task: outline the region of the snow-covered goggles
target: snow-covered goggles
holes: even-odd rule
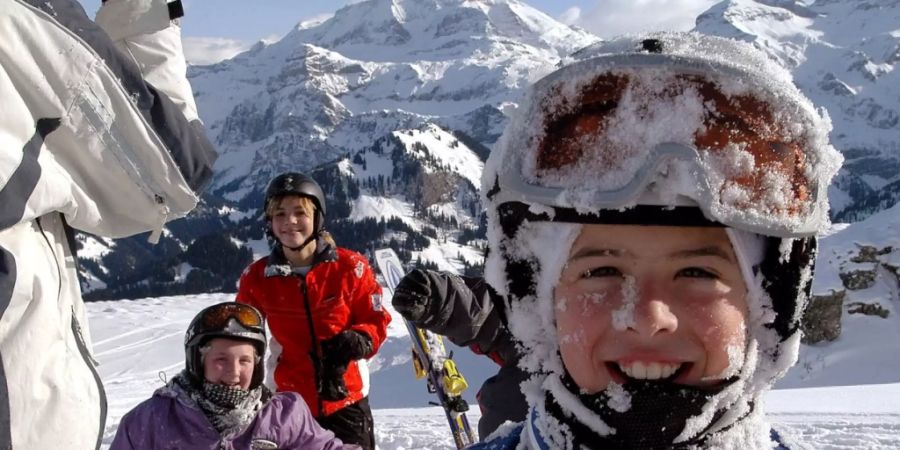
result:
[[[695,205],[712,221],[762,234],[786,238],[814,235],[828,223],[827,186],[842,161],[827,139],[830,124],[791,83],[778,83],[733,66],[668,55],[606,55],[570,65],[537,82],[500,143],[502,158],[498,165],[494,203],[517,202],[576,210],[585,213],[650,204],[668,206]]]

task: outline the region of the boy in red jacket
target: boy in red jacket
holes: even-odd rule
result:
[[[273,178],[266,191],[265,211],[269,233],[276,243],[271,254],[252,263],[241,277],[237,301],[254,306],[265,315],[273,338],[283,350],[278,354],[271,354],[275,361],[274,382],[277,391],[294,391],[300,393],[322,426],[334,432],[343,442],[357,444],[366,449],[374,449],[373,419],[367,399],[368,373],[365,360],[372,357],[385,339],[390,316],[381,304],[381,290],[365,257],[336,245],[324,228],[325,200],[322,188],[311,178],[301,173],[285,173]]]

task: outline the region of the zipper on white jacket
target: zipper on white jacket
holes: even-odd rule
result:
[[[130,179],[157,207],[157,217],[148,240],[152,244],[158,243],[165,224],[168,220],[170,211],[162,190],[152,177],[145,176],[147,171],[133,149],[113,125],[109,117],[104,118],[99,111],[105,111],[104,107],[89,88],[85,88],[79,93],[76,105],[92,128],[98,133],[105,148],[113,154],[121,167],[127,172]],[[164,144],[160,143],[164,152],[168,150]]]
[[[113,125],[116,119],[115,115],[100,99],[100,97],[85,83],[78,87],[79,91],[77,96],[67,112],[67,116],[71,116],[71,108],[78,108],[82,113],[89,124],[100,137],[105,149],[111,152],[132,181],[158,208],[158,218],[152,229],[148,240],[154,244],[158,242],[165,224],[170,217],[171,209],[167,206],[168,198],[163,188],[151,177],[142,177],[147,171],[133,149]],[[131,112],[143,126],[155,147],[162,150],[162,156],[168,169],[174,169],[176,174],[180,173],[177,164],[172,158],[170,150],[138,108],[134,100],[120,83],[112,83],[106,88],[112,91],[106,94],[118,94],[121,98],[130,100]],[[98,70],[113,79],[117,78],[105,65],[104,60],[91,45],[87,44],[82,37],[61,25],[58,29],[67,35],[93,56],[92,65],[101,66]],[[56,23],[46,12],[27,3],[22,4],[39,16],[48,17],[49,21]],[[191,190],[195,201],[199,201],[198,195]],[[87,72],[94,73],[94,69]]]
[[[77,319],[74,304],[72,310],[71,329],[75,336],[76,344],[84,360],[96,383],[100,402],[100,410],[99,427],[96,448],[99,449],[101,445],[107,417],[108,402],[105,390],[97,368],[99,364],[93,357],[87,347],[86,341],[83,336],[81,327]]]
[[[76,108],[82,112],[85,118],[104,144],[104,148],[111,151],[132,180],[154,203],[164,205],[167,199],[160,186],[151,179],[144,178],[140,175],[146,171],[132,148],[126,145],[127,141],[118,133],[118,129],[112,126],[117,118],[85,82],[80,86],[76,86],[79,92],[65,115],[70,118],[72,108]],[[171,157],[167,146],[156,133],[155,129],[148,123],[122,85],[118,83],[112,83],[107,88],[114,89],[121,98],[130,99],[131,111],[138,119],[151,137],[156,139],[155,145],[164,151],[164,157]],[[102,57],[78,35],[64,26],[57,26],[59,30],[67,35],[93,56],[92,66],[101,66],[100,70],[113,79],[117,77],[106,68]],[[33,11],[37,15],[45,18],[52,23],[57,22],[43,10],[23,2],[22,5]],[[160,208],[160,213],[164,215],[168,213],[168,207]],[[94,70],[89,70],[83,81],[87,79]]]
[[[90,87],[84,86],[80,90],[74,107],[81,111],[85,119],[97,134],[103,144],[104,150],[110,151],[116,158],[122,168],[145,195],[157,205],[165,205],[165,197],[161,188],[152,178],[145,176],[146,170],[140,159],[124,137],[114,125],[114,114],[107,109]],[[163,151],[169,151],[163,143],[159,141],[159,145]],[[153,129],[148,126],[148,131]],[[141,114],[135,111],[138,116]]]

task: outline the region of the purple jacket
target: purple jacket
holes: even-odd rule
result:
[[[181,390],[166,386],[157,390],[151,398],[139,404],[122,418],[110,450],[165,450],[188,449],[233,450],[264,449],[343,450],[358,449],[356,445],[345,445],[330,431],[325,430],[316,422],[306,404],[298,394],[290,392],[276,393],[262,408],[248,427],[239,433],[221,437],[194,401]]]

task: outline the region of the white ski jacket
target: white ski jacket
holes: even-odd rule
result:
[[[198,119],[186,73],[177,18],[181,3],[168,4],[166,0],[110,0],[101,6],[96,23],[88,19],[77,0],[1,0],[0,5],[0,449],[98,449],[105,427],[106,399],[93,356],[76,271],[72,228],[106,237],[121,237],[147,231],[159,232],[166,222],[185,215],[198,203],[197,192],[209,181],[215,154]]]

